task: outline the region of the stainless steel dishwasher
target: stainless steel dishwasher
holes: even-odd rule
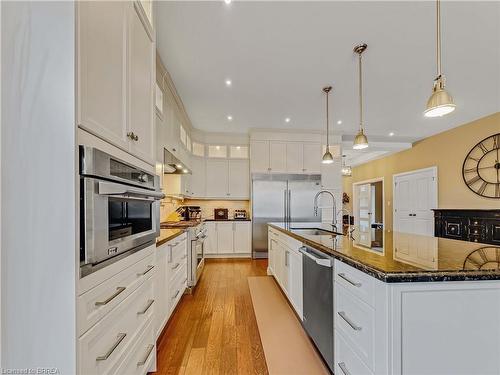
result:
[[[319,251],[304,245],[300,250],[303,255],[303,325],[305,329],[324,359],[332,373],[334,369],[333,347],[334,343],[333,312],[333,258]]]

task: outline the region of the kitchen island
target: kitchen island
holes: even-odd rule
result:
[[[269,223],[269,273],[275,277],[301,319],[306,320],[305,313],[307,300],[297,288],[306,278],[295,264],[303,259],[304,246],[312,248],[333,258],[332,275],[333,284],[334,354],[334,371],[338,374],[482,374],[500,374],[500,248],[495,246],[431,237],[386,231],[384,251],[380,253],[357,245],[355,241],[346,236],[329,234],[319,231],[308,231],[300,228],[315,228],[332,230],[330,225],[309,223],[299,224]]]

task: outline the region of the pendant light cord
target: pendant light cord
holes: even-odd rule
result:
[[[437,69],[437,78],[441,77],[441,27],[440,6],[440,0],[436,0],[436,22],[437,26],[436,41],[436,49]]]
[[[327,131],[326,137],[327,139],[326,150],[329,151],[329,90],[326,94],[326,113]]]
[[[363,105],[362,86],[362,60],[361,53],[358,53],[359,59],[359,100],[360,120],[360,131],[363,132]]]

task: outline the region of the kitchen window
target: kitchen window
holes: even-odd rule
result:
[[[247,159],[248,157],[248,146],[244,146],[239,145],[235,146],[230,146],[230,158],[234,158]]]
[[[180,139],[182,143],[182,144],[186,146],[186,137],[187,135],[185,130],[183,126],[181,124],[180,126]]]
[[[223,145],[209,145],[208,148],[208,157],[215,158],[226,158],[227,156],[227,146]]]
[[[198,156],[204,157],[205,155],[205,145],[200,143],[194,142],[192,142],[192,151],[193,155]]]

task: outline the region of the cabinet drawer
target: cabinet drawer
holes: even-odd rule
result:
[[[374,360],[375,313],[374,309],[351,294],[341,285],[335,284],[335,308],[334,321],[336,330],[344,334],[346,340],[352,347],[361,359],[371,368],[373,368]]]
[[[169,273],[169,284],[171,285],[175,285],[177,279],[177,284],[180,283],[181,279],[186,278],[187,276],[187,262],[185,258],[181,263],[172,263],[168,265],[169,269],[168,271]]]
[[[185,235],[183,235],[178,239],[174,240],[170,243],[167,244],[168,248],[168,254],[167,252],[168,259],[168,263],[171,264],[180,263],[181,259],[185,259],[187,256],[187,248],[186,244],[187,240]]]
[[[151,320],[146,323],[145,328],[141,332],[134,347],[131,350],[129,354],[122,362],[116,373],[118,375],[143,375],[150,371],[153,363],[154,363],[156,354],[156,348],[153,330],[153,321]]]
[[[375,295],[374,291],[375,287],[376,279],[358,270],[339,261],[335,261],[335,282],[343,286],[363,301],[373,307],[375,304]]]
[[[152,319],[154,307],[153,300],[153,278],[149,277],[142,285],[133,292],[105,317],[95,325],[78,340],[79,362],[79,374],[109,374],[116,373],[116,370],[137,340],[137,337],[148,320]]]
[[[174,310],[177,304],[184,293],[187,286],[187,264],[180,269],[176,276],[171,282],[169,290],[170,308],[170,313]]]
[[[155,262],[154,253],[129,267],[108,279],[87,292],[79,296],[77,300],[77,311],[78,335],[80,336],[101,319],[129,295],[148,277],[155,271],[154,268]]]
[[[335,374],[342,375],[372,375],[372,372],[370,370],[354,352],[349,346],[345,340],[342,336],[342,334],[335,330],[335,357]]]

